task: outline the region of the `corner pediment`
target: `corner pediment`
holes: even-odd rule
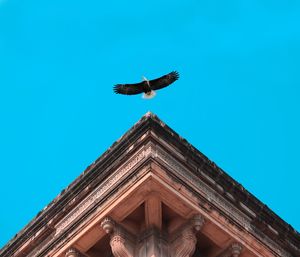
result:
[[[113,254],[117,256],[145,256],[142,240],[161,240],[165,256],[205,256],[209,257],[234,256],[248,257],[257,256],[292,256],[299,253],[299,235],[295,232],[290,232],[284,243],[276,238],[282,233],[286,233],[287,225],[279,220],[261,231],[260,226],[267,223],[268,218],[275,220],[279,218],[217,166],[173,131],[153,114],[148,113],[96,161],[92,164],[63,192],[13,240],[0,252],[3,257],[13,256],[18,257],[24,256],[33,257],[42,256],[61,257],[66,255],[96,257],[101,252],[103,257]],[[185,240],[186,249],[179,243]],[[156,248],[153,248],[153,256],[160,256],[155,254]],[[105,225],[105,220],[110,220]]]

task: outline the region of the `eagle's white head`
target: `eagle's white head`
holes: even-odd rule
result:
[[[147,82],[147,83],[150,87],[149,81],[145,76],[142,76],[142,80]]]

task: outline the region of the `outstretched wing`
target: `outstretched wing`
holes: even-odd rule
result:
[[[138,94],[143,92],[143,83],[136,83],[134,84],[118,84],[113,87],[113,91],[117,94],[133,95]]]
[[[179,73],[176,71],[172,71],[172,72],[159,78],[152,80],[148,81],[150,82],[151,89],[155,90],[163,88],[169,85],[175,81],[179,78]]]

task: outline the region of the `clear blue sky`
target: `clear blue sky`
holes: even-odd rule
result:
[[[300,185],[299,151],[300,139],[300,72],[300,2],[296,0],[230,0],[226,1],[216,0],[87,1],[61,0],[0,0],[0,165],[1,177],[0,248],[8,241],[87,167],[149,110],[155,113],[165,122],[222,168],[287,222],[300,232]],[[127,97],[113,94],[112,87],[115,83],[138,82],[143,75],[150,79],[164,74],[173,70],[179,70],[181,79],[165,90],[160,90],[153,100],[144,100],[139,96]]]

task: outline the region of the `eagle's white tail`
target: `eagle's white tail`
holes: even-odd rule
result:
[[[152,90],[148,93],[143,93],[142,98],[145,99],[151,99],[155,97],[156,93],[154,90]]]

